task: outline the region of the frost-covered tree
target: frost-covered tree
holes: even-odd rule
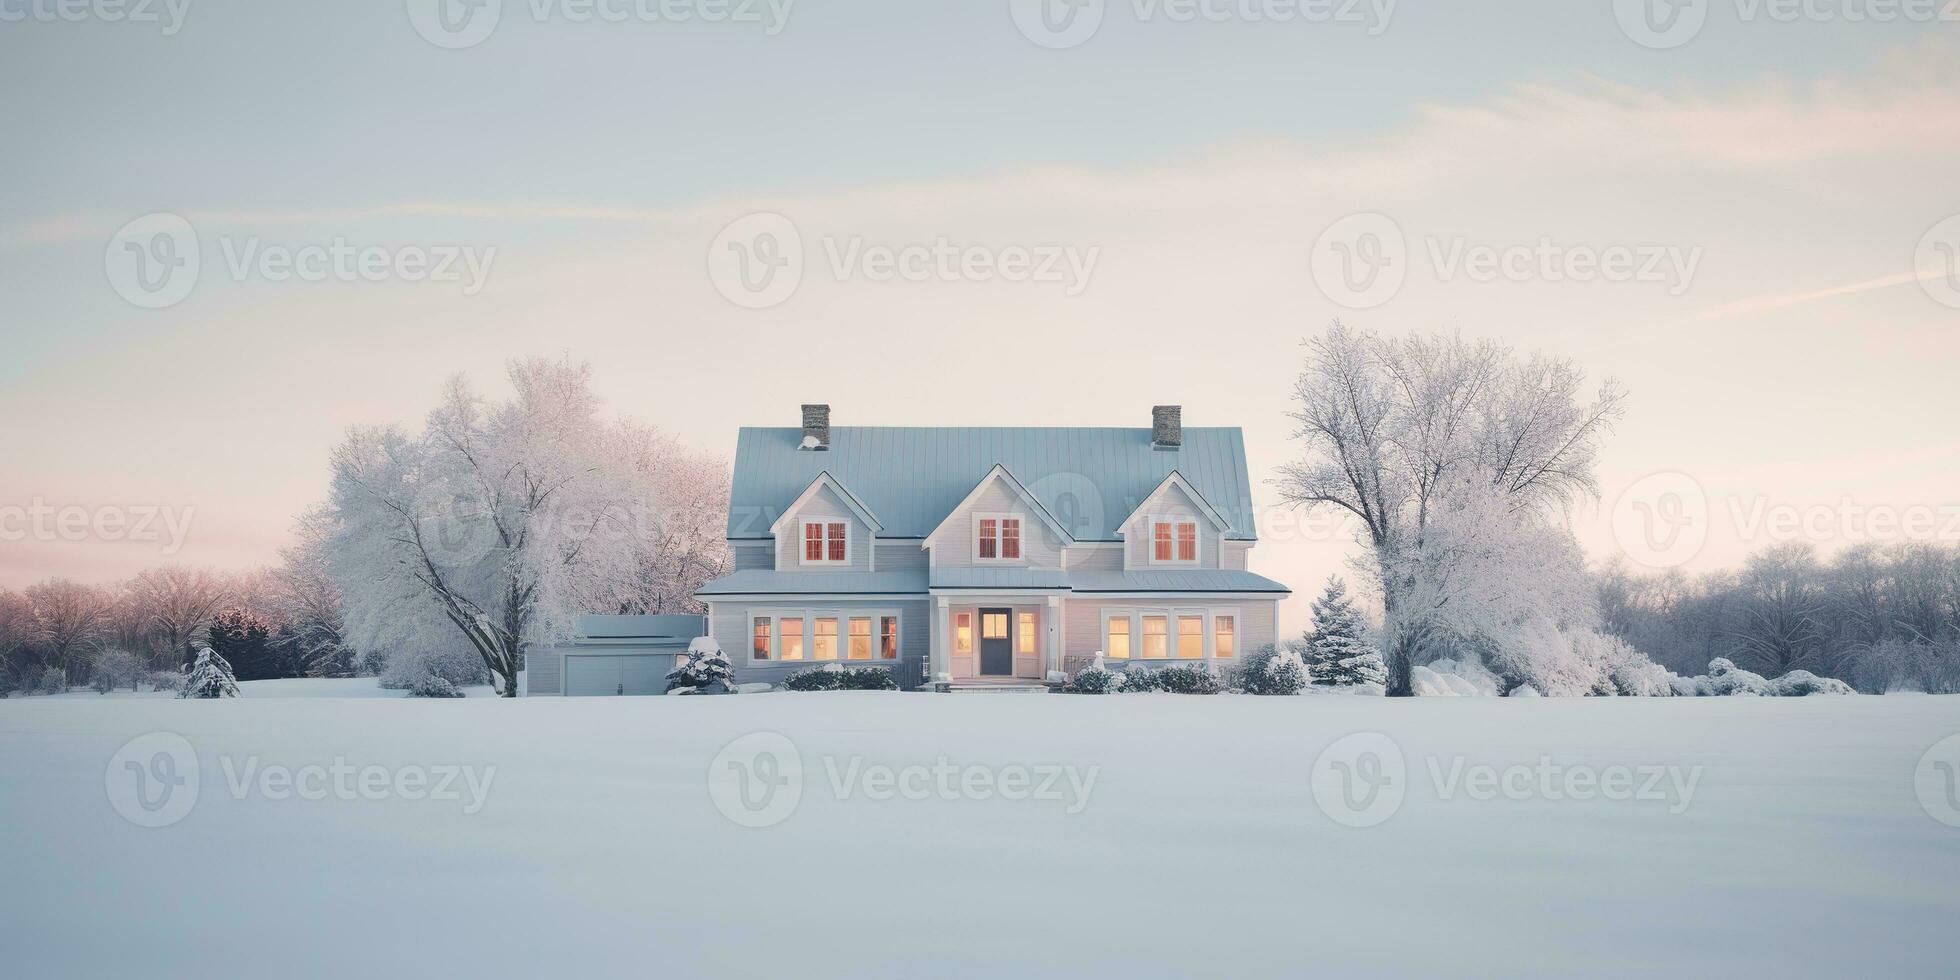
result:
[[[207,570],[172,566],[147,570],[137,576],[129,585],[131,595],[153,624],[169,667],[174,668],[189,662],[193,647],[211,621],[227,604],[227,584],[221,576]]]
[[[1383,566],[1403,587],[1387,631],[1412,655],[1422,649],[1473,650],[1490,670],[1511,683],[1529,683],[1544,694],[1585,694],[1599,675],[1597,668],[1582,663],[1565,632],[1592,628],[1596,620],[1596,596],[1579,547],[1566,527],[1538,511],[1522,509],[1484,478],[1473,475],[1433,494],[1423,535],[1392,550]]]
[[[230,664],[208,647],[200,651],[183,687],[178,694],[179,699],[201,699],[234,698],[239,695],[239,690]]]
[[[1382,680],[1381,657],[1366,640],[1367,626],[1348,594],[1346,583],[1337,576],[1330,576],[1322,593],[1312,604],[1314,625],[1305,635],[1304,661],[1315,684],[1348,686]]]
[[[461,377],[452,380],[420,433],[392,427],[355,429],[333,453],[327,549],[329,574],[341,592],[348,641],[359,649],[388,651],[440,645],[440,632],[462,637],[484,662],[503,696],[515,698],[526,645],[570,634],[579,613],[618,609],[665,533],[664,512],[648,473],[658,462],[642,455],[646,443],[624,427],[601,419],[587,366],[535,358],[509,365],[514,394],[507,402],[486,401]]]
[[[281,551],[282,563],[275,571],[276,600],[288,625],[276,641],[291,653],[305,677],[350,677],[354,667],[354,651],[346,644],[340,591],[329,573],[327,545],[332,529],[330,516],[317,508],[299,517],[295,527],[297,543]]]
[[[104,589],[63,579],[53,579],[30,587],[26,593],[33,638],[47,655],[46,665],[62,670],[66,681],[73,684],[87,664],[83,656],[104,633],[113,597]]]
[[[1473,481],[1482,482],[1511,512],[1556,513],[1580,496],[1596,494],[1595,463],[1600,443],[1621,412],[1622,394],[1609,380],[1589,402],[1583,395],[1584,374],[1570,362],[1538,355],[1521,357],[1507,347],[1453,335],[1392,338],[1348,328],[1337,322],[1322,336],[1309,340],[1307,362],[1295,385],[1293,419],[1305,456],[1281,471],[1278,490],[1289,504],[1336,507],[1356,520],[1370,559],[1361,567],[1382,600],[1390,696],[1412,696],[1411,669],[1432,626],[1427,607],[1413,614],[1408,607],[1413,593],[1435,588],[1408,577],[1432,565],[1442,552],[1428,537],[1444,495]]]

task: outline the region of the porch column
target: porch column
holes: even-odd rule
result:
[[[1064,604],[1061,595],[1049,595],[1047,599],[1047,642],[1045,648],[1048,680],[1061,680],[1065,670],[1064,639],[1065,635]]]
[[[950,683],[951,679],[948,659],[949,635],[949,602],[946,596],[937,596],[934,605],[934,624],[929,644],[928,684]]]

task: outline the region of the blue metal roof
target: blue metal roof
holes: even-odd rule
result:
[[[705,616],[686,614],[654,614],[650,615],[582,615],[578,617],[578,637],[585,639],[643,639],[687,641],[706,634],[706,620]]]
[[[1067,589],[1069,573],[1059,569],[1038,569],[1015,567],[971,566],[945,566],[931,569],[929,586],[934,589]]]
[[[1180,449],[1154,449],[1149,428],[832,427],[828,451],[800,450],[801,428],[741,428],[735,458],[728,533],[731,538],[768,537],[771,524],[820,473],[828,471],[884,522],[880,538],[922,538],[931,532],[997,463],[1005,466],[1080,541],[1115,540],[1117,527],[1174,470],[1188,480],[1232,525],[1226,536],[1237,541],[1257,538],[1242,431],[1235,427],[1185,427]]]
[[[867,572],[744,569],[707,583],[695,592],[695,596],[738,595],[913,594],[924,595],[927,590],[927,572],[923,567],[911,570]]]
[[[929,570],[858,572],[747,569],[703,585],[695,594],[704,598],[733,595],[926,595],[929,590],[1017,591],[1062,590],[1080,594],[1111,593],[1285,593],[1290,590],[1276,581],[1248,571],[1217,569],[1140,570],[1124,571],[1037,569],[1012,567],[947,566]]]

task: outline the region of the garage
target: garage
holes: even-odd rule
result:
[[[565,659],[565,692],[567,696],[604,696],[649,695],[663,693],[665,686],[664,676],[675,662],[672,655],[661,657],[649,654],[600,655],[568,654]]]
[[[650,615],[642,616],[581,616],[577,635],[569,641],[533,652],[528,658],[528,694],[585,697],[643,696],[664,694],[666,674],[671,671],[691,640],[707,631],[704,617],[680,615]]]

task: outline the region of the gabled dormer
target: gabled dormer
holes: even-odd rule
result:
[[[1203,494],[1176,470],[1155,487],[1119,526],[1117,532],[1124,541],[1124,568],[1130,570],[1155,569],[1215,569],[1223,567],[1224,538],[1232,529],[1230,522]]]
[[[934,567],[971,566],[996,566],[1049,569],[1061,568],[1063,548],[1073,540],[1068,531],[1006,467],[997,463],[922,541]]]
[[[859,498],[827,471],[818,474],[769,528],[776,541],[776,570],[874,571],[875,540],[883,525]]]

